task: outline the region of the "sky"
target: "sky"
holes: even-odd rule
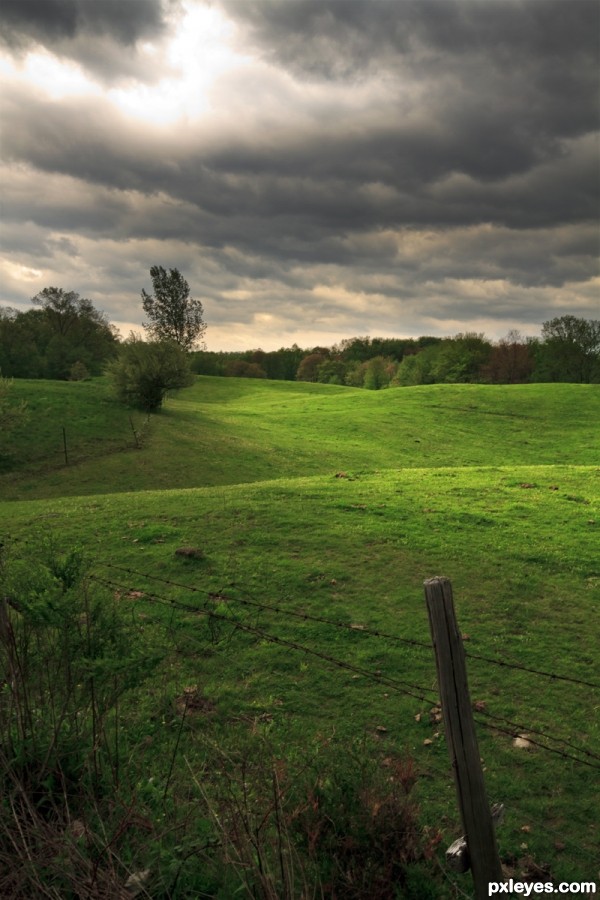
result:
[[[90,299],[123,334],[142,331],[141,289],[151,292],[150,266],[177,268],[189,282],[192,296],[203,302],[208,350],[329,346],[350,336],[444,336],[473,330],[497,340],[516,328],[524,335],[539,335],[542,322],[560,315],[600,318],[599,2],[587,0],[2,0],[0,7],[0,88],[1,210],[0,304],[25,311],[43,287],[60,287]]]

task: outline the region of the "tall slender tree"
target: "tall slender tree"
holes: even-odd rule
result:
[[[201,302],[190,297],[190,287],[186,280],[176,268],[171,268],[168,272],[161,266],[153,266],[150,270],[153,286],[154,294],[150,295],[142,289],[142,300],[143,308],[150,321],[142,324],[152,339],[160,341],[173,341],[185,350],[190,350],[202,340],[206,327],[203,318],[203,307]]]

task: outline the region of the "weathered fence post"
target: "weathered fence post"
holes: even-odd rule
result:
[[[140,450],[140,445],[139,438],[134,426],[133,421],[131,415],[129,418],[130,425],[133,433],[136,448]]]
[[[504,881],[497,848],[491,812],[485,788],[468,687],[464,649],[455,616],[451,584],[448,578],[433,578],[423,582],[436,661],[441,704],[447,742],[455,780],[461,817],[466,838],[477,900],[489,896],[488,883]]]
[[[68,456],[67,445],[66,430],[64,426],[62,427],[63,439],[63,445],[64,451],[65,465],[69,465]]]

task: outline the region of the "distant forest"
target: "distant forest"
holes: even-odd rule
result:
[[[600,321],[565,315],[543,323],[540,338],[524,338],[514,330],[497,343],[489,340],[481,333],[464,333],[444,338],[429,336],[410,338],[352,337],[332,347],[301,348],[296,345],[269,352],[259,349],[239,352],[191,351],[189,357],[193,373],[206,375],[316,382],[373,389],[439,383],[494,383],[559,382],[600,383]],[[93,304],[74,293],[61,292],[60,303],[43,298],[43,292],[34,309],[20,312],[9,307],[0,308],[0,373],[3,377],[78,380],[102,374],[108,362],[117,356],[121,345],[116,330]]]
[[[305,349],[294,346],[273,351],[220,352],[196,351],[192,353],[192,370],[199,374],[306,381],[361,387],[375,390],[391,386],[405,386],[438,383],[457,383],[600,382],[600,322],[564,316],[544,323],[541,338],[524,338],[515,330],[498,342],[490,342],[483,334],[465,333],[445,338],[424,336],[416,339],[365,337],[349,338],[334,346]]]

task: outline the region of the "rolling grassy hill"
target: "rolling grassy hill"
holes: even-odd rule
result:
[[[5,462],[0,479],[0,498],[13,499],[236,484],[349,470],[365,472],[383,468],[425,468],[541,464],[593,465],[598,462],[600,396],[596,385],[533,385],[511,386],[439,385],[374,392],[326,385],[199,377],[195,385],[170,400],[163,411],[147,422],[141,414],[129,412],[112,401],[101,381],[75,383],[15,381],[14,395],[27,401],[32,417],[16,436],[12,464]],[[146,444],[142,453],[136,452],[132,425]],[[64,465],[63,427],[66,431],[69,466]]]
[[[151,737],[154,769],[158,750],[171,735],[163,710],[188,684],[199,685],[215,712],[210,728],[234,746],[250,728],[287,753],[318,740],[361,741],[384,760],[394,751],[414,757],[419,774],[415,790],[425,823],[443,833],[442,849],[460,832],[446,749],[432,710],[437,694],[428,631],[422,581],[439,573],[452,578],[459,623],[465,634],[472,698],[481,705],[479,736],[490,798],[507,804],[507,820],[499,834],[500,850],[516,871],[543,864],[557,881],[597,877],[600,743],[598,684],[600,479],[599,450],[600,390],[580,385],[438,386],[372,392],[326,386],[204,377],[179,394],[143,430],[142,449],[135,449],[129,414],[110,402],[102,382],[77,384],[15,383],[15,392],[29,399],[32,418],[17,440],[13,460],[0,479],[2,532],[13,554],[25,558],[51,537],[59,549],[82,546],[95,577],[123,600],[150,647],[169,648],[156,680],[137,701],[147,717],[139,739]],[[514,730],[536,736],[545,746],[522,752],[511,745]],[[196,753],[206,721],[186,733],[186,759]],[[569,682],[494,664],[480,657],[566,676]],[[71,465],[62,461],[62,426],[68,431]],[[182,546],[198,550],[195,558],[175,555]],[[197,608],[217,612],[221,620],[197,616]],[[387,638],[369,636],[364,629],[386,632]],[[143,421],[134,413],[133,424],[141,433]]]

